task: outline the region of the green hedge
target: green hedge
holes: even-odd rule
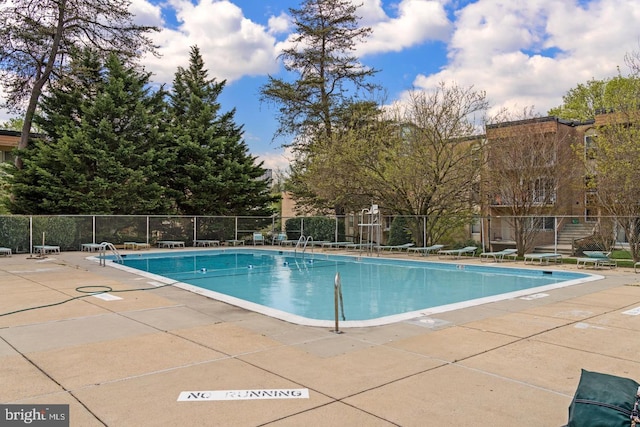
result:
[[[29,251],[29,218],[21,216],[7,216],[5,217],[0,217],[0,246],[10,248],[14,253],[27,252]]]
[[[78,246],[76,236],[77,226],[73,218],[69,217],[48,216],[46,217],[33,217],[33,237],[34,245],[41,245],[44,239],[44,244],[59,246],[63,250],[68,250],[70,249],[77,250]]]
[[[300,217],[296,218],[291,218],[285,221],[285,229],[288,240],[298,240],[303,230],[305,236],[311,236],[314,241],[334,241],[335,235],[336,221],[335,219],[320,217]],[[338,240],[344,239],[344,222],[339,220],[338,227]]]

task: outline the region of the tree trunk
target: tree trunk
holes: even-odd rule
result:
[[[46,65],[39,75],[36,76],[35,82],[30,95],[29,101],[25,115],[20,140],[18,145],[18,149],[24,149],[28,147],[32,124],[35,113],[41,93],[53,70],[54,64],[59,51],[59,47],[61,42],[64,28],[64,20],[66,8],[66,0],[62,0],[58,5],[58,11],[56,31],[53,40],[50,52],[46,61]],[[22,169],[23,164],[20,157],[16,156],[15,161],[15,165],[18,169]]]

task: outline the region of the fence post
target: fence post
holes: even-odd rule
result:
[[[194,216],[193,219],[194,228],[193,231],[193,244],[195,247],[195,243],[197,239],[197,216]]]
[[[32,254],[33,254],[33,217],[31,214],[29,217],[29,243],[30,249],[29,253]]]

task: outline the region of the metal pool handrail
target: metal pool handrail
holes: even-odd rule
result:
[[[346,320],[344,313],[342,290],[340,274],[341,273],[337,272],[335,277],[334,284],[334,298],[335,320],[335,329],[333,332],[338,334],[342,333],[339,329],[339,307],[342,314],[342,321]]]
[[[108,249],[114,254],[116,262],[123,263],[123,258],[112,243],[108,242],[102,242],[100,245],[100,250],[99,254],[100,262],[101,267],[106,265],[106,253]]]
[[[313,237],[308,235],[305,239],[305,235],[301,235],[294,249],[294,254],[298,253],[297,252],[297,248],[301,245],[302,245],[302,254],[304,255],[305,252],[309,242],[313,242]],[[312,249],[312,253],[313,251],[313,244],[311,245]]]

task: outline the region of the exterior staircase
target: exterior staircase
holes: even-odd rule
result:
[[[558,245],[563,247],[567,247],[571,248],[574,240],[583,238],[592,234],[594,228],[594,224],[590,223],[580,223],[576,224],[572,223],[567,223],[558,233]]]
[[[557,252],[567,256],[572,256],[573,245],[573,241],[591,235],[593,232],[594,224],[588,223],[580,223],[576,224],[572,223],[567,223],[558,233]],[[553,252],[556,246],[554,245],[546,245],[544,246],[539,246],[535,248],[534,252]]]

